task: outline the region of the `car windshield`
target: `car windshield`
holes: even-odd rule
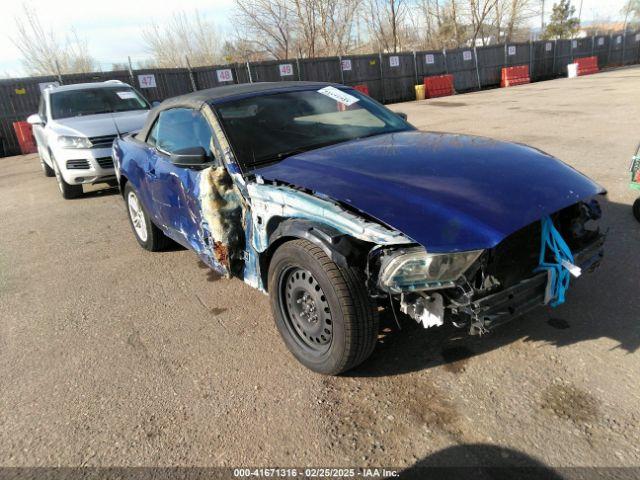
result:
[[[410,125],[394,113],[355,90],[326,87],[318,90],[307,90],[256,96],[223,103],[216,106],[216,110],[237,157],[244,169],[281,160],[288,156],[326,146],[364,137],[414,129]]]
[[[102,87],[54,92],[50,94],[51,114],[53,119],[57,119],[106,113],[149,109],[149,103],[131,88],[119,86],[117,87]]]

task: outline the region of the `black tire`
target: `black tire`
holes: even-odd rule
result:
[[[46,178],[47,177],[54,177],[55,175],[55,171],[44,161],[43,157],[39,153],[39,158],[41,165],[41,167]]]
[[[639,223],[640,221],[640,198],[636,199],[633,205],[633,214],[635,218]]]
[[[63,177],[59,170],[59,168],[52,153],[50,157],[54,166],[54,171],[59,189],[64,199],[73,199],[78,197],[83,194],[83,189],[82,185],[71,185],[66,182]]]
[[[281,245],[274,254],[269,267],[268,284],[273,314],[279,331],[287,347],[298,360],[309,369],[322,374],[336,375],[357,366],[370,356],[376,344],[379,326],[378,313],[368,296],[362,275],[357,269],[339,267],[317,246],[306,240],[294,240]]]
[[[171,240],[152,222],[137,193],[128,182],[125,186],[124,193],[125,204],[131,228],[136,239],[142,248],[154,252],[164,250],[171,244]],[[139,209],[139,217],[133,218],[135,214],[132,210],[129,197],[133,195],[138,203]],[[141,234],[141,228],[136,225],[137,220],[141,222],[140,225],[144,224],[146,236]]]

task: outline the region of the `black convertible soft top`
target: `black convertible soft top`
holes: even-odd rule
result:
[[[149,112],[145,124],[135,137],[143,141],[147,138],[148,133],[160,112],[173,108],[183,107],[184,108],[199,109],[206,104],[215,104],[216,102],[235,97],[240,97],[246,95],[252,95],[269,92],[288,91],[288,90],[321,88],[332,85],[335,86],[341,86],[339,84],[323,82],[295,81],[285,81],[281,82],[262,82],[242,84],[227,85],[198,91],[170,98],[164,101]]]

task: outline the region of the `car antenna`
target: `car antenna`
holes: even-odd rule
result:
[[[116,128],[117,138],[122,138],[122,135],[118,127],[117,123],[113,114],[113,112],[111,112],[110,115],[114,124],[115,130]]]

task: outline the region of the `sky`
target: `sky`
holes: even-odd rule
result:
[[[38,11],[42,24],[60,33],[60,37],[67,36],[73,27],[80,38],[87,39],[89,52],[105,70],[109,70],[112,63],[125,63],[129,55],[134,62],[148,58],[141,34],[142,29],[153,21],[161,24],[175,13],[181,11],[189,13],[198,10],[204,18],[216,24],[222,35],[230,33],[229,19],[233,11],[233,0],[180,0],[176,2],[168,0],[25,0]],[[15,37],[15,18],[20,15],[24,3],[19,0],[4,0],[0,20],[0,75],[7,74],[14,76],[24,76],[19,53],[11,41],[11,36]],[[619,19],[621,9],[626,0],[582,0],[582,21],[588,22],[594,19]],[[548,16],[554,0],[545,0],[545,9]],[[577,9],[581,0],[573,0]],[[537,27],[539,20],[533,22]]]

